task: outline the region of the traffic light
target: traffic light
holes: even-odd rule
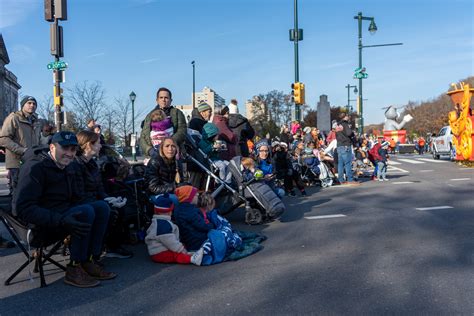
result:
[[[63,105],[63,96],[62,98],[63,89],[61,88],[59,88],[59,94],[55,85],[53,88],[54,105],[61,106]]]
[[[305,104],[305,86],[303,83],[297,82],[292,84],[292,93],[295,104],[300,105]]]

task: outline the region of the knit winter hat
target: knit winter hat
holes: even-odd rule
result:
[[[227,106],[225,106],[221,109],[220,114],[223,115],[228,114],[229,112],[229,107]]]
[[[178,187],[175,191],[176,196],[177,196],[180,203],[191,203],[193,199],[197,193],[197,188],[194,187],[189,185],[185,185],[185,186]]]
[[[34,101],[37,106],[37,102],[35,98],[31,96],[24,96],[20,102],[21,107],[19,108],[23,108],[24,105],[29,101]]]
[[[255,146],[256,150],[258,151],[260,147],[264,146],[268,146],[268,144],[266,140],[260,140]]]
[[[215,124],[208,122],[203,127],[203,137],[207,139],[208,139],[218,134],[219,133],[219,129],[218,128]]]
[[[198,107],[198,112],[203,112],[208,110],[212,110],[211,106],[208,104],[204,102],[202,104],[201,102],[199,106]]]
[[[381,147],[385,147],[389,146],[389,142],[387,141],[383,141],[381,145]]]
[[[307,134],[311,132],[311,127],[308,126],[304,128],[303,131],[303,132]]]
[[[156,214],[169,213],[173,211],[174,207],[174,205],[172,201],[169,197],[168,193],[165,194],[157,195],[151,197],[150,199],[151,201],[154,205],[154,213]]]

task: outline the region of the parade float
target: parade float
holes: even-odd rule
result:
[[[474,161],[474,150],[473,146],[474,140],[474,112],[470,107],[470,101],[474,92],[474,88],[473,88],[461,81],[459,88],[457,84],[452,84],[454,89],[446,93],[451,97],[455,110],[448,113],[449,122],[453,136],[452,141],[456,151],[455,161]]]

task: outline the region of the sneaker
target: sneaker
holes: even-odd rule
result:
[[[294,191],[288,191],[290,192],[286,192],[287,197],[288,196],[295,197],[296,195]]]
[[[66,272],[64,280],[65,283],[74,286],[82,288],[88,288],[97,286],[101,283],[92,277],[87,273],[84,270],[81,265],[71,266],[68,265],[66,268]]]
[[[383,181],[389,181],[389,179],[387,178],[383,178]]]
[[[305,190],[302,190],[301,192],[301,196],[307,196],[307,194]]]
[[[111,249],[108,249],[105,255],[105,257],[112,258],[117,258],[124,259],[133,257],[133,252],[130,251],[120,246],[119,247]]]
[[[101,280],[109,280],[114,278],[118,275],[116,273],[110,272],[105,271],[102,267],[94,262],[89,261],[82,264],[82,267],[87,274],[96,279]]]
[[[199,250],[194,253],[191,257],[191,263],[195,265],[200,266],[202,262],[204,250],[204,248],[200,248]]]
[[[6,239],[4,239],[4,238],[0,236],[0,248],[11,248],[15,247],[15,243]]]
[[[380,182],[382,182],[384,180],[381,178],[376,179]]]

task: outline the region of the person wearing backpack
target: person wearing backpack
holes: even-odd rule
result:
[[[141,149],[147,158],[151,158],[151,152],[154,148],[152,142],[150,134],[151,128],[151,115],[155,110],[160,109],[164,111],[167,117],[170,117],[173,128],[173,139],[178,146],[178,148],[182,148],[186,137],[187,129],[187,124],[183,112],[171,105],[172,99],[172,94],[169,89],[162,87],[157,90],[156,106],[146,117],[142,124],[143,125],[140,137],[140,143]]]

